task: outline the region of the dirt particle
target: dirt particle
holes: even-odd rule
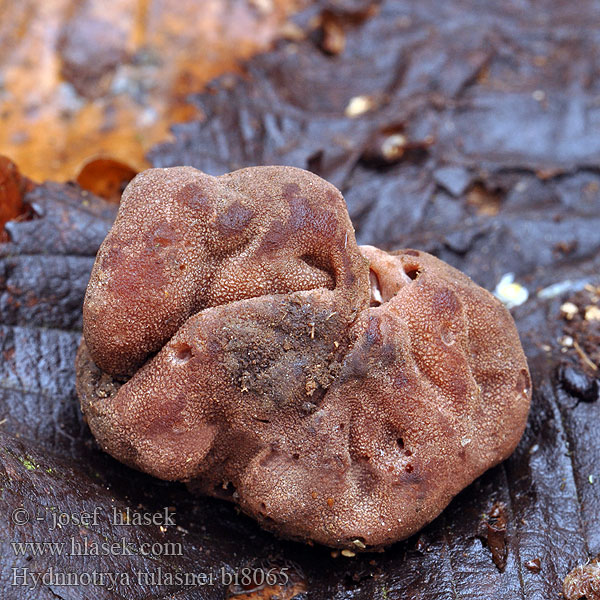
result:
[[[529,560],[524,563],[525,568],[531,572],[536,574],[540,572],[541,570],[541,561],[540,559],[536,557],[536,558]]]
[[[587,564],[575,567],[565,578],[563,584],[563,594],[566,600],[600,600],[600,557],[598,557]]]
[[[484,518],[484,533],[483,538],[491,552],[493,561],[500,572],[504,572],[508,556],[508,548],[506,543],[507,525],[506,508],[504,504],[500,502],[496,502]]]

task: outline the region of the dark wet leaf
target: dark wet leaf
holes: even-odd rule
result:
[[[513,1],[477,3],[468,0],[356,2],[318,2],[298,20],[303,27],[327,10],[343,30],[344,46],[324,52],[319,34],[286,43],[247,64],[247,77],[215,83],[209,93],[194,98],[207,119],[175,127],[175,143],[156,148],[149,157],[156,166],[190,164],[216,174],[252,164],[289,164],[312,169],[343,188],[361,243],[422,248],[460,268],[491,290],[509,273],[529,292],[529,300],[513,309],[530,364],[534,385],[533,407],[524,438],[512,458],[484,475],[454,500],[446,511],[418,535],[381,553],[350,558],[320,548],[279,541],[224,503],[191,496],[184,488],[135,473],[99,452],[81,418],[73,390],[73,359],[79,336],[81,302],[94,254],[114,215],[114,206],[69,185],[46,184],[25,196],[35,214],[34,220],[8,223],[11,242],[0,246],[0,334],[3,356],[0,378],[2,444],[0,508],[4,516],[20,506],[79,513],[94,506],[175,507],[177,523],[187,531],[146,529],[121,530],[103,523],[88,533],[96,538],[182,541],[186,555],[153,560],[143,557],[16,557],[9,543],[2,550],[2,581],[8,598],[31,598],[29,590],[5,586],[13,567],[44,571],[52,564],[64,570],[130,572],[141,568],[203,572],[234,571],[268,560],[298,568],[308,591],[297,596],[317,599],[510,600],[559,597],[566,573],[600,553],[600,457],[597,346],[599,324],[589,307],[600,307],[600,140],[594,128],[599,116],[598,29],[600,14],[596,3],[545,2],[532,6]],[[209,586],[133,586],[127,591],[93,587],[93,598],[225,598],[228,585]],[[480,538],[482,520],[501,504],[506,522],[504,571],[497,569],[489,545]],[[80,534],[73,526],[53,533],[44,519],[21,530],[3,518],[1,540],[59,541]],[[92,588],[54,587],[36,590],[38,598],[84,598]],[[567,300],[577,306],[577,318],[567,319],[561,307]],[[343,15],[368,14],[365,20],[346,20]]]

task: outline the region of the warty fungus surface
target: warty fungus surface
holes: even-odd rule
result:
[[[113,227],[98,253],[84,303],[84,337],[77,358],[77,386],[83,412],[95,437],[106,451],[130,466],[164,479],[185,481],[196,491],[234,501],[264,526],[281,536],[354,550],[375,549],[407,537],[435,518],[456,494],[486,470],[510,455],[523,433],[532,393],[529,372],[512,317],[498,300],[459,271],[425,252],[407,249],[389,253],[370,246],[358,247],[342,195],[336,188],[312,173],[289,167],[252,167],[214,178],[190,167],[145,170],[128,185]]]

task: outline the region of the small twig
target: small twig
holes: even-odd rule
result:
[[[575,338],[573,341],[573,346],[585,364],[589,366],[592,370],[597,371],[599,367],[592,361],[581,347]]]

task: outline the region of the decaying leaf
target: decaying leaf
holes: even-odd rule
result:
[[[5,223],[8,221],[26,217],[27,213],[27,208],[23,201],[23,197],[27,189],[31,187],[30,183],[26,178],[22,177],[16,165],[6,157],[0,156],[0,228],[4,228]],[[6,233],[0,230],[0,241],[6,241]]]
[[[37,181],[73,179],[84,163],[98,154],[127,163],[138,171],[149,166],[142,155],[154,144],[167,138],[170,124],[201,115],[186,101],[187,93],[200,91],[214,76],[239,69],[239,61],[268,48],[291,13],[306,4],[306,0],[271,0],[261,8],[248,0],[181,0],[176,3],[167,1],[121,0],[111,2],[109,11],[101,0],[48,0],[44,2],[0,0],[0,152],[15,161],[23,173]]]
[[[98,196],[112,201],[118,203],[122,193],[128,182],[136,175],[136,171],[127,164],[108,158],[98,157],[87,162],[82,168],[77,176],[76,181],[82,188],[91,192]]]

